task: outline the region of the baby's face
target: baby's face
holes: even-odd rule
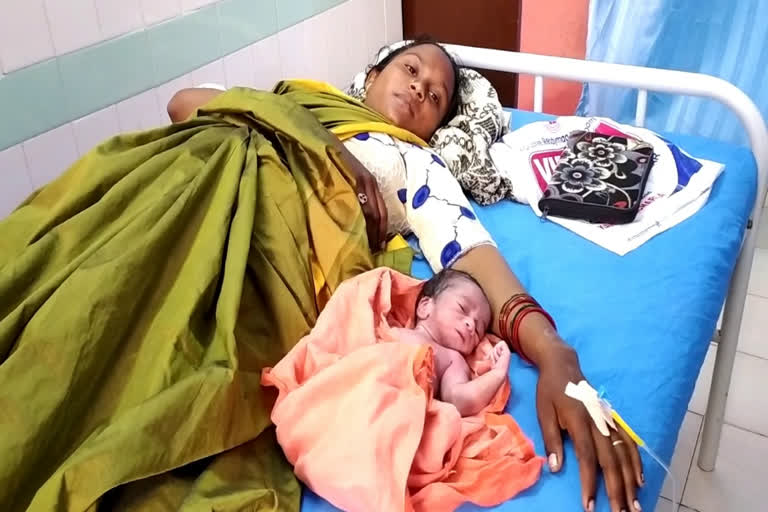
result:
[[[487,331],[491,318],[491,310],[483,292],[477,285],[466,279],[457,279],[441,292],[436,298],[430,315],[422,320],[437,339],[441,345],[467,355],[473,352]]]

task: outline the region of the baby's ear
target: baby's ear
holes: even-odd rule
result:
[[[432,297],[422,297],[419,301],[417,305],[416,311],[417,321],[422,321],[427,319],[431,316],[434,309],[434,301]]]

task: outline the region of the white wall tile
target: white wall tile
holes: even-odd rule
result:
[[[188,76],[192,79],[192,87],[210,83],[224,86],[226,82],[223,59],[219,59],[190,72]]]
[[[358,3],[361,11],[360,23],[364,28],[367,51],[367,57],[366,62],[372,59],[385,44],[386,40],[385,29],[385,4],[380,0],[351,0]]]
[[[157,96],[154,90],[149,90],[120,102],[116,105],[120,131],[127,132],[144,130],[167,124],[165,117],[161,116],[161,111],[158,104]]]
[[[187,12],[199,9],[208,5],[214,3],[219,0],[181,0],[182,8],[183,12]]]
[[[49,58],[55,54],[47,20],[43,0],[1,0],[0,5],[0,58],[4,74],[12,71]]]
[[[101,40],[100,30],[94,0],[70,0],[66,1],[56,0],[45,0],[46,10],[54,46],[57,56],[97,43]]]
[[[73,122],[73,126],[79,155],[81,156],[88,152],[106,139],[119,133],[120,129],[117,111],[117,109],[114,105],[88,115]]]
[[[177,16],[181,14],[182,10],[180,0],[140,0],[145,25],[150,26]]]
[[[167,114],[167,105],[175,93],[182,89],[192,87],[192,78],[188,75],[184,75],[161,85],[154,89],[158,104],[159,114],[164,123],[169,123],[170,120]]]
[[[0,219],[4,218],[18,206],[33,190],[33,186],[29,177],[23,150],[22,145],[17,145],[0,152]]]
[[[58,176],[77,160],[78,154],[74,132],[71,124],[67,124],[25,141],[23,147],[31,180],[34,187],[38,188],[48,183]]]
[[[279,44],[277,34],[258,41],[252,47],[254,58],[255,78],[254,87],[258,89],[271,90],[277,82],[286,77],[283,73],[281,62],[281,49]]]
[[[94,0],[101,31],[101,37],[103,40],[110,39],[135,30],[143,26],[143,19],[139,0]]]
[[[302,78],[307,78],[309,70],[311,66],[304,52],[304,32],[307,26],[302,22],[281,31],[276,35],[279,41],[281,70],[282,77],[287,79]]]
[[[278,34],[283,74],[283,78],[304,78],[327,81],[329,77],[330,56],[328,54],[327,38],[330,27],[323,16],[319,15],[308,19],[284,30]]]
[[[345,4],[348,4],[349,14],[348,19],[353,20],[347,25],[349,32],[349,40],[355,42],[355,44],[350,44],[350,51],[349,58],[354,67],[363,70],[372,60],[379,48],[369,51],[367,18],[368,16],[366,2],[369,0],[350,0]]]
[[[254,87],[256,82],[256,71],[253,47],[248,46],[229,55],[223,58],[226,87],[230,88],[239,86]]]
[[[357,22],[353,17],[353,11],[350,7],[350,2],[345,2],[317,16],[320,27],[325,27],[326,53],[324,57],[327,63],[328,81],[333,85],[343,90],[350,84],[354,75],[362,70],[351,58],[352,53],[349,42],[349,36],[346,30],[338,30],[338,26],[347,27]]]
[[[403,40],[402,0],[385,0],[385,40],[386,44],[391,44]]]

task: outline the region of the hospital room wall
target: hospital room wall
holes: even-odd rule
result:
[[[175,90],[207,82],[268,88],[281,78],[304,77],[325,80],[344,88],[356,72],[361,71],[381,46],[402,38],[401,0],[66,0],[4,0],[0,5],[0,219],[34,190],[55,178],[78,158],[102,140],[117,133],[145,129],[167,123],[166,105]]]

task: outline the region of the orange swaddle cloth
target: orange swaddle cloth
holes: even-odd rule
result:
[[[333,505],[347,511],[418,511],[453,510],[466,501],[489,507],[508,500],[537,481],[544,459],[535,455],[533,447],[511,416],[503,413],[511,389],[506,381],[487,408],[476,416],[461,418],[455,406],[433,398],[434,359],[431,347],[394,342],[389,332],[392,327],[410,327],[421,282],[388,269],[376,269],[343,283],[330,300],[310,334],[303,338],[274,368],[263,370],[262,385],[276,387],[279,394],[272,412],[278,440],[299,479]],[[486,355],[492,344],[487,338],[467,362],[477,375],[489,370]]]

